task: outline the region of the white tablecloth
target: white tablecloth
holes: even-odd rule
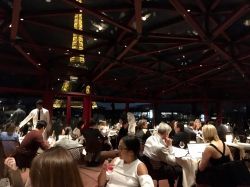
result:
[[[246,151],[250,151],[250,144],[248,143],[239,143],[241,142],[237,143],[233,143],[225,142],[228,146],[230,146],[238,148],[240,151],[240,155],[241,159],[245,158],[246,154]]]
[[[191,187],[194,183],[195,185],[195,180],[196,176],[195,175],[198,168],[198,159],[194,158],[192,158],[189,156],[184,156],[186,157],[176,158],[176,162],[182,167],[183,175],[183,187]]]

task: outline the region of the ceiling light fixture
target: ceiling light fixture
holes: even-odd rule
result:
[[[244,20],[243,24],[246,26],[250,26],[250,19],[245,19],[247,20]]]
[[[145,21],[152,15],[149,13],[141,17],[142,20]]]

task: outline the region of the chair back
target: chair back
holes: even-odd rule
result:
[[[20,145],[20,143],[16,141],[4,140],[6,141],[1,141],[2,146],[4,155],[5,155],[5,157],[13,156],[17,149]]]
[[[5,156],[2,144],[2,141],[0,141],[0,178],[3,178],[4,176],[4,162]]]
[[[228,145],[229,148],[232,154],[234,160],[240,160],[241,158],[240,149],[236,147],[232,146],[230,146]]]
[[[227,187],[232,186],[246,185],[249,186],[250,184],[250,174],[244,160],[238,160],[236,161],[231,161],[227,163],[221,165],[216,168],[215,169],[214,181],[215,185],[223,187],[223,186]]]
[[[166,177],[160,170],[161,166],[161,162],[159,161],[154,161],[152,160],[148,157],[144,155],[141,158],[141,160],[146,166],[148,170],[149,175],[151,176],[153,180],[162,180],[167,179],[167,175]]]

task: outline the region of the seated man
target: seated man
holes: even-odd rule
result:
[[[32,160],[36,155],[39,148],[39,147],[44,150],[45,150],[49,148],[49,144],[43,140],[43,133],[45,129],[47,124],[46,122],[42,120],[43,121],[38,121],[35,129],[32,130],[26,135],[16,153],[14,156],[15,159],[19,168],[30,168]]]
[[[195,141],[196,143],[196,137],[195,126],[194,121],[190,121],[188,124],[188,126],[184,128],[184,130],[187,134],[188,133],[190,141]]]
[[[149,137],[146,142],[144,148],[143,155],[147,157],[151,160],[153,161],[155,168],[159,169],[159,172],[164,173],[164,174],[168,179],[170,187],[174,186],[175,179],[178,177],[178,181],[177,185],[178,187],[182,186],[182,168],[176,164],[176,162],[174,154],[173,155],[172,141],[168,136],[172,129],[171,128],[168,124],[161,122],[159,125],[158,131],[159,132],[154,135]]]
[[[183,142],[185,144],[184,147],[185,148],[187,148],[187,144],[190,140],[189,141],[189,136],[187,132],[184,132],[184,127],[183,123],[179,122],[177,122],[174,127],[175,135],[174,133],[173,140],[173,146],[180,147],[181,147],[180,144],[180,142]]]
[[[110,151],[105,148],[107,148],[106,143],[107,145],[107,137],[104,137],[99,130],[97,126],[97,124],[95,120],[91,119],[89,123],[89,128],[85,129],[84,128],[83,135],[86,141],[86,150],[87,154],[85,158],[87,165],[91,166],[95,166],[100,164],[101,154],[102,151],[108,151],[106,152]]]

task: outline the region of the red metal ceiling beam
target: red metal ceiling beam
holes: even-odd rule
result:
[[[48,56],[44,54],[42,49],[41,49],[39,45],[36,45],[35,41],[34,40],[31,36],[23,26],[21,23],[19,26],[19,32],[22,37],[27,41],[29,41],[32,45],[33,43],[33,48],[35,52],[36,56],[38,56],[41,62],[42,60],[43,64],[46,64],[48,60],[47,61],[48,57]]]
[[[27,11],[23,13],[21,13],[20,17],[25,19],[27,18],[44,17],[62,16],[69,15],[73,15],[79,13],[79,9],[75,8],[76,9],[59,10],[56,11],[54,10],[39,12],[36,11],[32,12],[27,12]]]
[[[135,14],[136,28],[137,34],[141,34],[142,32],[142,14],[141,16],[142,10],[142,0],[134,0]]]
[[[65,2],[77,8],[78,8],[83,11],[83,12],[96,17],[100,19],[102,19],[106,22],[115,26],[121,29],[131,33],[134,33],[134,30],[130,28],[120,24],[113,20],[107,16],[95,10],[93,10],[91,9],[86,7],[85,5],[74,0],[64,0],[64,2]]]
[[[120,42],[124,36],[125,36],[127,32],[123,30],[118,36],[116,40],[118,42]],[[91,72],[96,73],[97,71],[100,67],[105,61],[105,59],[102,59],[97,65],[93,71]],[[115,46],[116,45],[111,45],[111,46],[106,53],[107,56],[110,55],[113,50],[114,50]],[[129,26],[133,23],[134,19],[134,16],[132,16],[132,17],[129,21],[127,25]]]
[[[51,24],[39,21],[35,20],[37,21],[26,19],[25,18],[24,22],[28,22],[33,24],[45,27],[50,28],[54,30],[57,30],[65,32],[78,34],[80,35],[84,35],[84,37],[91,38],[95,38],[103,40],[112,40],[112,38],[108,38],[107,36],[103,36],[99,34],[93,32],[91,33],[84,31],[82,31],[75,29],[64,27],[53,25],[51,25]]]
[[[207,8],[205,7],[203,2],[201,1],[203,0],[196,0],[196,2],[204,14],[204,12],[207,12]]]
[[[215,38],[219,35],[225,30],[229,27],[236,21],[245,14],[249,11],[249,4],[245,4],[243,5],[235,12],[229,17],[231,18],[229,18],[215,29],[213,33],[213,38]]]
[[[221,1],[222,0],[214,0],[213,4],[211,5],[210,10],[214,10],[219,4]]]
[[[175,78],[176,77],[170,76],[168,74],[157,71],[149,68],[136,65],[123,62],[123,63],[120,64],[123,65],[123,66],[131,68],[144,72],[154,73],[164,77],[173,81],[176,82],[179,80]]]
[[[208,12],[208,11],[212,11],[210,10],[212,9],[208,10],[208,8],[206,8],[202,0],[196,0],[197,3],[200,8],[204,14],[208,14],[207,15],[213,24],[214,24],[218,25],[217,21],[214,20],[212,16]],[[223,31],[222,34],[224,38],[228,41],[231,41],[230,37]]]
[[[8,61],[12,61],[11,60],[15,61],[19,61],[23,60],[19,58],[21,57],[13,53],[8,53],[4,52],[6,53],[0,53],[1,61],[0,65],[1,63],[2,65],[2,61],[5,61],[2,59],[8,59]]]
[[[66,53],[70,53],[68,55],[64,55],[68,57],[70,55],[74,56],[75,55],[82,55],[80,54],[88,55],[88,51],[89,52],[103,46],[109,44],[106,42],[99,43],[90,47],[86,48],[82,49],[84,50],[79,50],[65,47],[59,46],[46,45],[42,44],[32,43],[21,41],[17,41],[16,43],[21,45],[24,46],[32,47],[36,48],[40,48],[40,50],[43,50],[48,51],[49,49],[54,52]]]
[[[128,60],[136,57],[143,56],[147,56],[152,54],[159,53],[171,50],[177,48],[181,46],[186,46],[195,44],[195,42],[193,43],[184,43],[186,44],[182,43],[177,45],[170,46],[162,49],[153,50],[153,51],[142,52],[135,55],[126,57],[125,60]]]
[[[123,57],[123,56],[127,54],[128,51],[138,42],[138,38],[137,38],[133,40],[132,41],[119,55],[118,55],[115,61],[120,61]],[[111,63],[103,70],[92,79],[93,82],[97,81],[101,76],[102,76],[115,65],[117,64],[117,62],[113,62]]]
[[[116,64],[113,62],[109,64],[108,65],[105,69],[104,69],[92,79],[92,82],[95,82],[108,71]]]
[[[246,33],[248,34],[242,36],[236,40],[236,43],[240,43],[249,39],[250,37],[250,33]]]
[[[135,9],[135,14],[136,24],[137,38],[132,40],[128,46],[117,56],[115,61],[120,61],[128,52],[131,49],[136,45],[140,37],[140,35],[142,31],[142,27],[141,12],[141,0],[135,0],[135,5],[134,3]],[[116,64],[114,61],[113,63],[108,65],[105,69],[95,76],[92,81],[94,82],[96,81],[102,76]]]
[[[16,49],[25,59],[39,70],[44,73],[48,72],[46,70],[42,68],[38,65],[39,63],[34,60],[31,56],[32,55],[26,54],[28,53],[24,51],[19,45],[15,44],[12,45],[16,48]]]
[[[250,53],[246,53],[244,56],[243,54],[239,56],[241,57],[238,58],[239,61],[243,61],[249,58],[250,58]]]
[[[20,12],[21,8],[21,0],[14,0],[13,2],[12,17],[11,26],[11,30],[10,39],[12,40],[16,40],[16,36],[18,31],[19,17]]]
[[[192,77],[184,81],[182,81],[178,83],[167,89],[166,89],[165,93],[167,93],[178,88],[183,85],[192,81],[194,81],[201,78],[202,77],[209,74],[213,73],[217,71],[221,71],[221,70],[229,65],[229,63],[224,63],[226,64],[221,65],[209,70],[210,71],[206,71],[202,73],[199,73],[199,74]],[[162,92],[159,92],[159,95],[156,96],[158,96],[162,94]]]
[[[190,41],[190,42],[194,41],[192,42],[197,42],[201,40],[197,37],[192,37],[186,36],[176,35],[170,34],[172,35],[167,34],[157,33],[150,33],[145,35],[146,38],[159,39],[164,39],[177,41],[176,40],[187,42]],[[143,35],[142,39],[143,41],[143,37],[144,37]]]
[[[6,93],[11,94],[9,93],[16,94],[23,94],[32,95],[34,94],[41,95],[46,91],[38,90],[30,89],[20,88],[16,88],[4,87],[0,87],[0,92],[2,93]]]
[[[201,27],[197,22],[197,21],[192,18],[191,14],[188,13],[183,5],[177,0],[170,0],[170,2],[175,8],[184,18],[196,31],[202,39],[206,39],[207,37],[204,31]]]
[[[191,26],[196,30],[203,41],[208,41],[208,38],[205,33],[201,27],[186,10],[184,6],[177,0],[170,0],[171,3],[181,15],[185,16],[184,17]],[[224,24],[217,29],[215,30],[217,31],[212,34],[220,34],[226,27],[231,25],[239,15],[242,15],[242,11],[244,12],[249,9],[249,5],[246,5],[246,4],[240,8],[237,12],[230,17],[230,19],[225,22],[227,24]],[[217,52],[219,52],[226,60],[231,61],[232,61],[232,57],[229,55],[222,49],[216,44],[212,41],[209,41],[209,46]],[[240,75],[244,77],[245,75],[245,73],[241,69],[238,64],[235,63],[235,62],[231,64],[239,71]],[[214,38],[217,36],[215,35],[211,36]]]
[[[19,65],[13,64],[10,62],[7,63],[9,64],[5,63],[0,63],[0,71],[3,72],[9,73],[11,69],[11,74],[28,75],[35,75],[40,76],[41,74],[41,72],[36,69],[22,65],[21,66]],[[19,60],[20,64],[21,63],[20,61],[20,57]],[[0,53],[0,57],[2,56]]]

